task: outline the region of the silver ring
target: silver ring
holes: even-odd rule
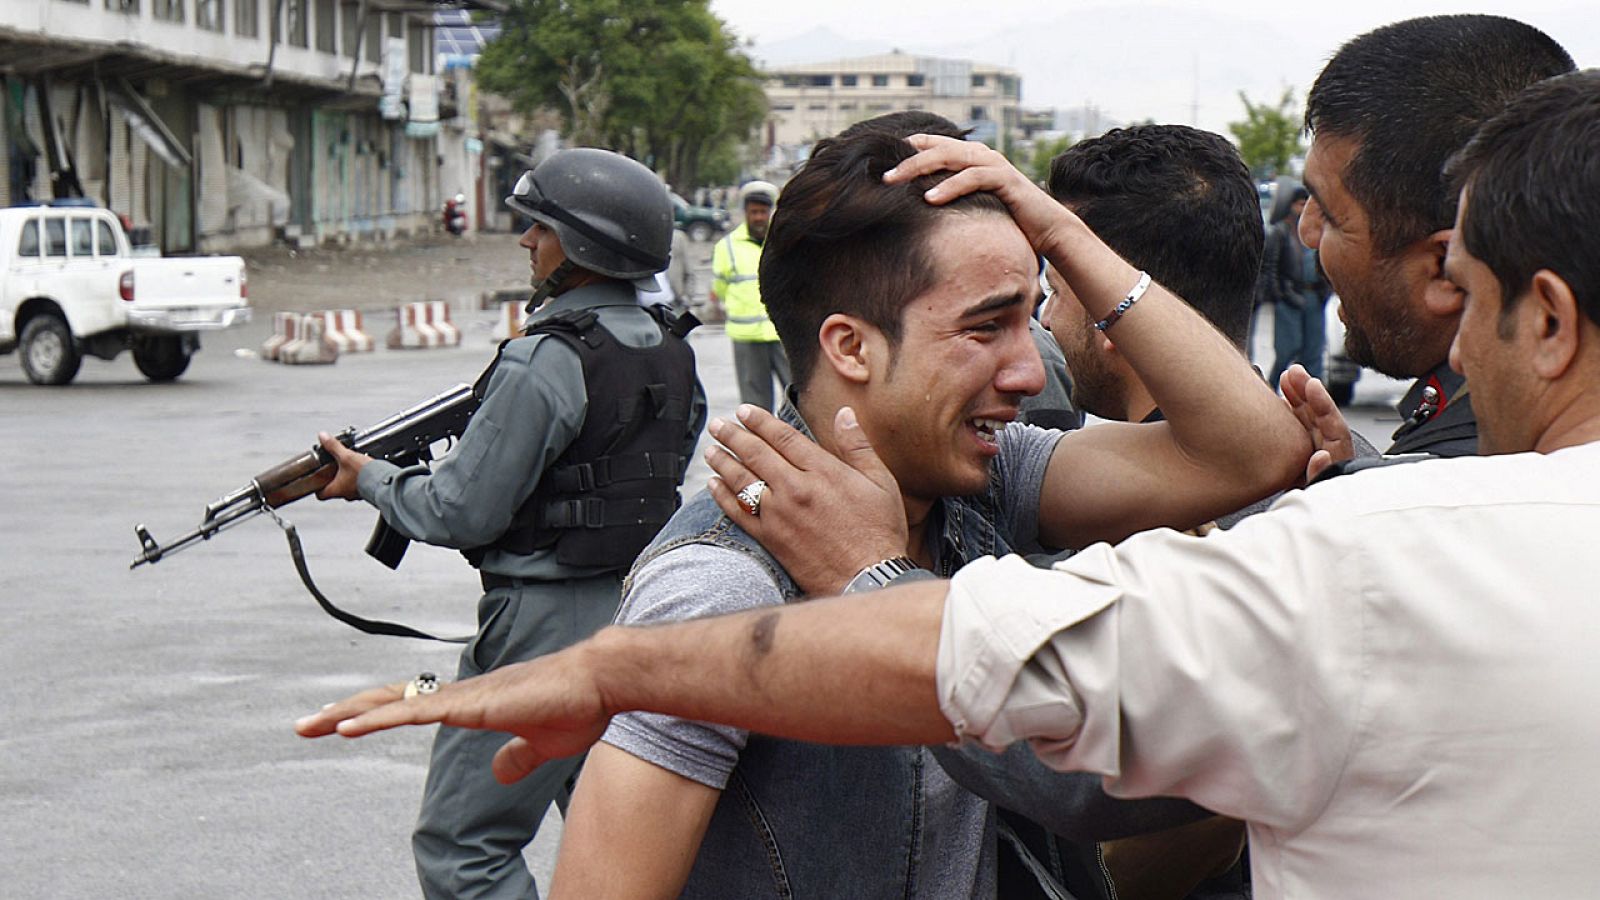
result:
[[[403,699],[410,699],[420,695],[432,694],[439,690],[440,683],[436,674],[432,672],[424,672],[405,684]]]
[[[760,505],[764,494],[768,486],[764,480],[756,480],[738,492],[737,498],[751,516],[759,516]]]

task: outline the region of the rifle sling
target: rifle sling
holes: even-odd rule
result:
[[[471,640],[472,635],[457,637],[441,637],[397,623],[367,619],[348,612],[336,606],[323,595],[315,584],[309,571],[302,545],[294,525],[278,516],[269,508],[264,508],[267,513],[285,532],[294,564],[301,580],[323,611],[332,617],[364,633],[378,635],[402,637],[463,644]]]

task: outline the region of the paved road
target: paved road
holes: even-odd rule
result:
[[[428,731],[416,730],[350,742],[300,740],[290,730],[292,719],[350,691],[427,669],[453,673],[456,651],[443,645],[361,635],[323,615],[299,586],[278,528],[260,518],[159,564],[129,573],[137,521],[165,541],[198,524],[203,504],[310,444],[317,429],[365,424],[479,372],[491,354],[490,314],[457,311],[466,336],[462,348],[346,356],[333,366],[292,368],[249,357],[265,336],[265,322],[210,338],[183,381],[165,386],[146,385],[126,355],[111,363],[87,359],[74,386],[47,390],[27,385],[14,356],[0,358],[0,449],[0,599],[6,616],[0,642],[7,683],[0,698],[0,894],[17,897],[407,897],[416,894],[407,840],[424,774]],[[360,553],[374,516],[366,505],[305,502],[289,508],[324,590],[356,611],[450,633],[470,631],[477,588],[472,571],[454,553],[417,545],[395,574]],[[369,270],[404,254],[354,267],[338,256],[283,265],[302,285],[288,289],[265,268],[252,275],[253,292],[309,308],[355,292]],[[703,328],[692,338],[715,414],[729,414],[735,402],[730,354],[720,329]],[[553,822],[529,854],[537,869],[548,870],[558,823]],[[1357,414],[1357,425],[1379,440],[1394,426],[1377,411]],[[455,282],[474,266],[470,259],[439,268]],[[688,480],[696,489],[709,473],[697,458]],[[368,325],[379,337],[388,324],[374,316]],[[298,266],[328,265],[308,278]]]
[[[138,548],[131,526],[144,522],[158,539],[169,540],[197,524],[204,504],[310,444],[317,429],[367,424],[454,383],[473,380],[492,355],[491,314],[456,312],[466,334],[461,348],[346,356],[330,367],[285,367],[246,357],[266,337],[264,324],[211,337],[183,379],[173,385],[147,385],[126,355],[110,363],[87,359],[75,384],[62,390],[27,385],[14,356],[0,359],[0,402],[6,425],[0,462],[0,571],[6,621],[0,645],[9,684],[0,694],[0,895],[20,897],[402,897],[415,895],[408,838],[425,771],[428,732],[419,730],[355,742],[299,740],[289,729],[293,719],[355,689],[429,669],[453,674],[456,649],[417,641],[364,636],[322,614],[298,584],[281,531],[262,517],[159,563],[128,572]],[[289,507],[324,591],[362,615],[392,618],[448,635],[470,632],[478,588],[472,570],[453,552],[416,545],[395,574],[360,553],[375,517],[367,505],[308,501]],[[733,407],[731,356],[719,328],[703,328],[692,337],[716,412],[727,415]],[[529,851],[536,868],[548,870],[560,824]],[[697,457],[689,479],[697,489],[709,472]]]

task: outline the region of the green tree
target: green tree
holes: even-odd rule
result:
[[[1075,143],[1069,135],[1063,135],[1057,138],[1035,142],[1028,165],[1024,170],[1038,183],[1043,184],[1048,182],[1051,163],[1055,157],[1066,151]]]
[[[1229,130],[1238,142],[1241,155],[1254,176],[1263,181],[1284,172],[1293,157],[1303,154],[1305,148],[1301,140],[1302,126],[1301,116],[1295,104],[1293,88],[1288,88],[1275,105],[1253,103],[1243,91],[1238,92],[1246,111],[1246,119],[1228,124]]]
[[[674,186],[686,190],[700,185],[702,164],[709,159],[724,160],[733,146],[746,140],[765,115],[765,101],[758,73],[725,24],[709,10],[709,0],[516,0],[502,19],[502,35],[486,47],[477,64],[480,84],[526,110],[545,107],[559,111],[568,137],[576,145],[609,147],[628,154],[661,171]]]

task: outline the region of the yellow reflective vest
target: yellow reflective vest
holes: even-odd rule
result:
[[[762,247],[749,237],[746,225],[742,224],[716,243],[712,259],[713,289],[722,303],[726,316],[725,331],[731,340],[749,342],[778,341],[778,335],[768,316],[760,295],[758,273]]]

